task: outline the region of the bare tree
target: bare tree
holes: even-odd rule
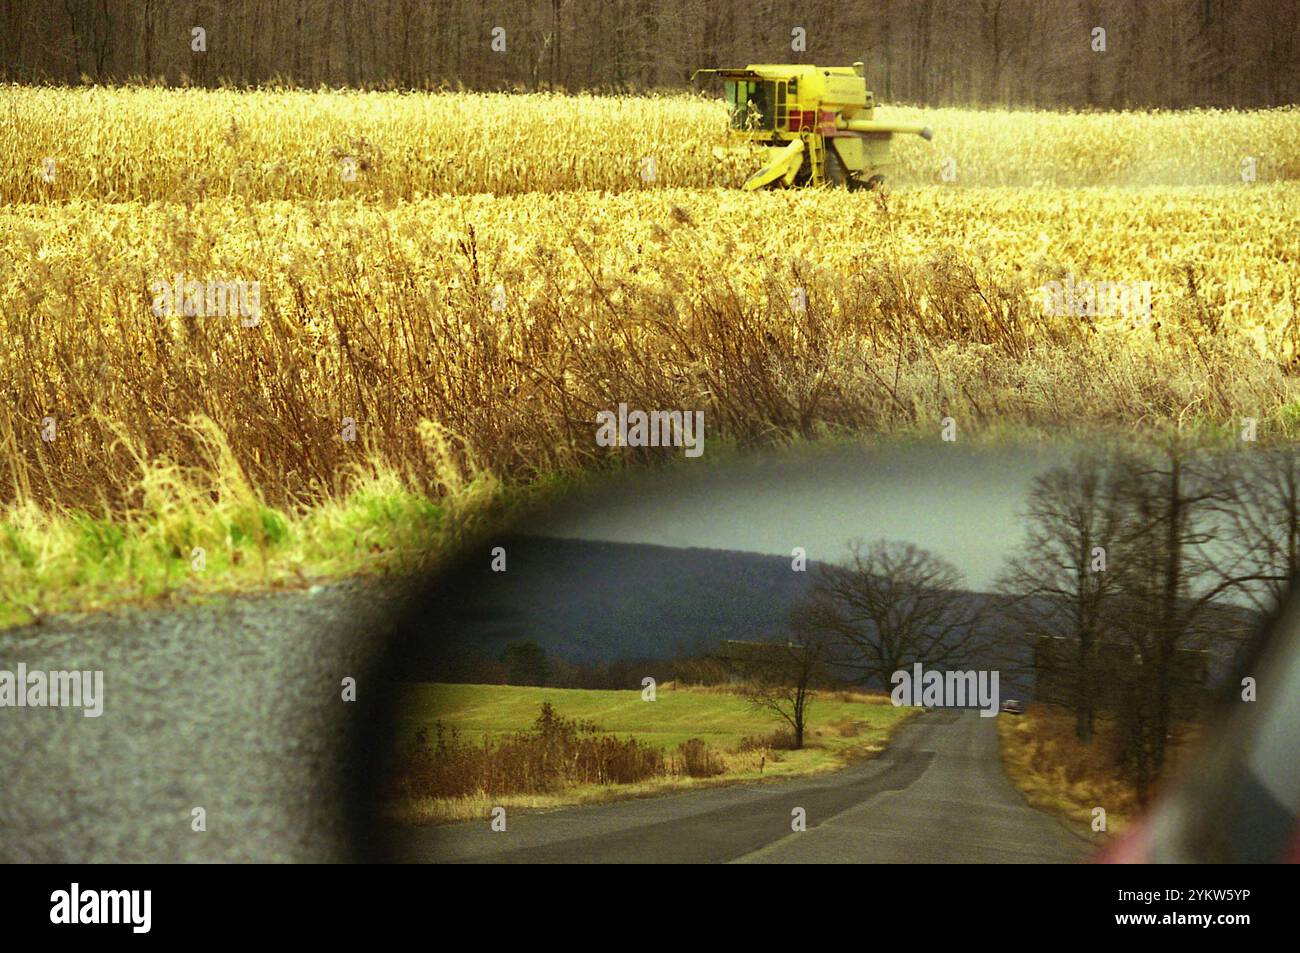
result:
[[[819,564],[810,598],[797,609],[799,625],[805,631],[819,631],[834,640],[838,664],[856,670],[860,681],[887,683],[892,673],[918,662],[938,668],[966,664],[987,641],[982,629],[983,604],[963,590],[964,576],[946,560],[910,543],[881,540],[869,546],[854,541],[844,564]]]
[[[1004,30],[1005,0],[981,0],[981,24],[988,62],[988,84],[984,98],[987,103],[995,104],[1001,101],[1001,79],[1007,56],[1007,40]]]
[[[808,713],[818,681],[824,676],[829,648],[822,634],[816,631],[804,631],[799,637],[785,642],[733,643],[733,654],[728,660],[729,667],[742,679],[739,690],[754,709],[775,714],[789,726],[793,735],[793,747],[797,750],[804,747]]]
[[[1102,633],[1104,614],[1116,588],[1113,575],[1107,571],[1107,561],[1119,542],[1122,516],[1106,458],[1081,455],[1069,465],[1052,469],[1033,480],[1025,515],[1028,525],[1025,546],[1009,561],[999,580],[998,589],[1011,599],[1012,615],[1024,623],[1024,631],[1046,630],[1069,639],[1074,649],[1074,666],[1069,672],[1074,687],[1073,704],[1077,737],[1087,743],[1093,736],[1095,714],[1091,665],[1095,645]]]
[[[1300,569],[1300,451],[1292,445],[1243,454],[1225,455],[1221,479],[1229,489],[1214,507],[1219,530],[1213,570],[1221,581],[1231,585],[1262,612],[1271,612],[1281,604]]]
[[[1109,564],[1123,592],[1123,607],[1113,614],[1113,628],[1133,649],[1132,683],[1124,694],[1131,704],[1124,710],[1125,756],[1132,765],[1140,797],[1144,798],[1163,768],[1172,717],[1172,686],[1178,650],[1202,646],[1207,635],[1200,624],[1205,608],[1240,584],[1235,578],[1224,578],[1215,567],[1216,534],[1212,516],[1230,497],[1216,467],[1190,456],[1177,442],[1167,447],[1160,458],[1152,461],[1128,460],[1115,476],[1124,511],[1123,552]]]
[[[1091,693],[1101,672],[1119,682],[1105,691],[1118,718],[1120,764],[1144,800],[1163,770],[1169,733],[1187,687],[1189,654],[1230,637],[1222,602],[1233,591],[1253,592],[1264,604],[1280,595],[1300,557],[1300,521],[1295,513],[1300,495],[1300,460],[1292,450],[1216,459],[1191,453],[1176,440],[1155,456],[1115,455],[1076,458],[1071,465],[1047,472],[1034,481],[1028,502],[1028,541],[1004,571],[998,587],[1014,599],[1013,608],[1021,619],[1072,639],[1076,656],[1068,675],[1075,686],[1076,731],[1081,739],[1091,738],[1095,704]],[[1095,651],[1104,639],[1111,654],[1105,667]],[[1123,663],[1117,666],[1114,650],[1122,652]]]

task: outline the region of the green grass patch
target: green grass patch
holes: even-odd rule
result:
[[[443,530],[443,509],[418,493],[394,484],[377,487],[368,481],[362,491],[298,511],[261,506],[242,514],[232,514],[217,503],[205,511],[172,514],[160,510],[127,517],[94,515],[83,511],[45,511],[31,505],[9,507],[0,513],[0,627],[26,623],[41,615],[60,611],[86,611],[157,596],[285,587],[408,565],[435,551]]]
[[[410,823],[444,822],[482,816],[495,804],[524,808],[547,808],[664,793],[703,786],[809,775],[833,770],[883,751],[892,732],[917,712],[891,705],[887,695],[846,692],[820,692],[810,709],[804,749],[796,751],[763,746],[784,724],[775,714],[755,709],[745,697],[727,688],[659,686],[654,701],[644,701],[640,690],[622,691],[431,683],[404,686],[399,702],[398,751],[408,750],[422,727],[433,737],[436,724],[458,733],[462,743],[496,745],[532,727],[543,704],[548,702],[562,718],[595,723],[604,734],[638,741],[672,754],[690,739],[701,739],[721,761],[726,770],[714,778],[660,777],[633,784],[577,785],[546,794],[500,795],[486,790],[467,798],[407,798],[385,805],[386,815]]]
[[[550,702],[563,717],[593,721],[608,733],[637,739],[669,750],[690,738],[700,738],[716,748],[734,749],[744,738],[771,734],[781,724],[773,714],[755,710],[742,695],[715,689],[660,686],[653,702],[643,701],[640,691],[588,690],[495,685],[436,684],[407,685],[402,692],[403,730],[412,732],[421,725],[430,727],[439,720],[471,740],[498,738],[530,727],[543,702]],[[898,721],[904,709],[889,704],[887,696],[847,693],[819,695],[810,709],[810,733],[815,743],[833,748],[852,746],[847,743],[870,738],[874,731],[879,739]],[[840,736],[838,726],[847,721],[859,722],[861,734],[855,737]]]
[[[596,475],[583,473],[536,476],[527,481],[506,482],[453,456],[441,432],[427,423],[430,452],[428,474],[407,474],[373,457],[339,478],[340,488],[290,506],[272,507],[235,461],[223,434],[210,420],[196,418],[186,424],[206,450],[205,466],[182,468],[165,459],[136,459],[140,468],[133,505],[94,512],[21,500],[0,505],[0,628],[24,624],[50,613],[94,610],[166,596],[194,598],[211,594],[290,587],[362,574],[410,571],[428,566],[459,541],[585,484]],[[429,473],[436,478],[437,495],[427,490]]]

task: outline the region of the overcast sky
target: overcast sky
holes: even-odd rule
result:
[[[624,476],[609,488],[574,499],[528,527],[529,532],[572,538],[751,551],[788,556],[795,546],[804,546],[810,560],[839,560],[851,538],[909,540],[946,558],[964,572],[970,589],[989,589],[1007,557],[1024,539],[1019,517],[1033,476],[1068,458],[1063,447],[973,448],[937,441],[905,447],[799,450],[750,456],[725,463],[706,462],[708,455],[657,471]]]

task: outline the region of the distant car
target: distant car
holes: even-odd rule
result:
[[[1015,714],[1019,715],[1024,713],[1024,704],[1020,701],[1016,699],[1005,699],[1000,706],[1003,713]]]

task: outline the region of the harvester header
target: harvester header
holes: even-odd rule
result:
[[[932,130],[919,123],[890,123],[875,119],[873,94],[867,89],[862,62],[849,67],[825,67],[791,64],[757,64],[742,68],[697,70],[693,76],[714,75],[723,79],[732,135],[764,148],[766,155],[765,165],[745,182],[744,189],[828,184],[832,186],[870,189],[882,182],[890,160],[890,143],[895,134],[915,134],[931,140]]]

